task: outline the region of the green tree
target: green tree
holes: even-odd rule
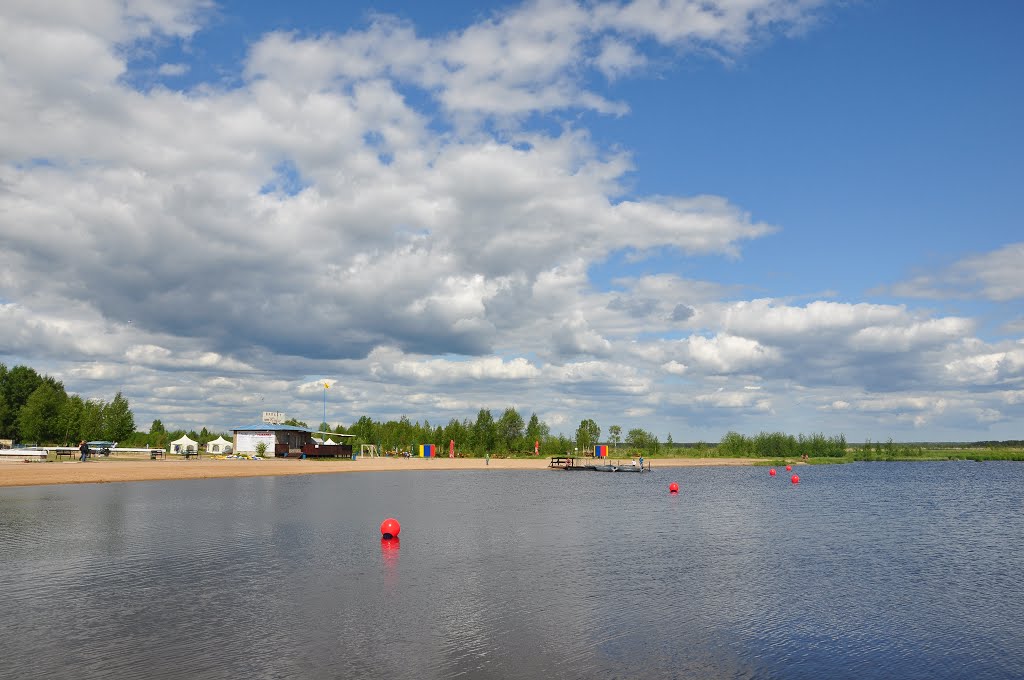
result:
[[[469,443],[466,427],[458,419],[452,418],[442,431],[441,442],[442,445],[448,445],[449,442],[454,441],[456,446],[456,450],[461,453],[469,450]]]
[[[625,441],[626,444],[631,447],[642,450],[646,450],[650,442],[651,436],[648,432],[640,428],[634,428],[629,430],[626,436]]]
[[[609,427],[609,441],[613,444],[613,448],[617,448],[617,444],[622,441],[621,436],[622,428],[618,425],[613,425]]]
[[[63,443],[68,445],[75,444],[81,439],[80,435],[82,415],[84,408],[84,401],[77,395],[72,395],[65,400],[59,411],[57,429],[60,434],[60,438]]]
[[[6,403],[5,421],[0,422],[0,435],[17,440],[25,439],[19,432],[18,424],[21,410],[26,404],[29,398],[44,380],[34,369],[21,365],[17,365],[1,373],[0,391]]]
[[[10,432],[14,418],[13,411],[9,405],[5,396],[0,391],[0,437],[4,437],[11,436]]]
[[[52,381],[43,381],[32,393],[23,407],[19,410],[18,421],[18,431],[22,441],[44,444],[58,442],[62,434],[58,431],[61,408],[67,397],[62,387]]]
[[[128,438],[135,430],[134,416],[127,400],[119,390],[111,402],[102,408],[102,428],[104,439],[117,442]]]
[[[491,412],[487,409],[481,408],[478,413],[476,421],[473,426],[473,433],[474,447],[477,454],[483,454],[493,451],[495,447],[497,435],[495,426]]]
[[[522,440],[524,432],[524,421],[520,414],[513,408],[509,406],[503,413],[496,425],[498,437],[503,448],[507,451],[515,451],[522,447]]]
[[[87,440],[97,440],[104,437],[104,425],[103,412],[106,405],[102,400],[96,399],[83,400],[82,411],[80,422],[79,439]]]
[[[167,431],[161,420],[155,419],[152,423],[146,441],[147,445],[152,447],[165,448],[171,440],[168,435]]]
[[[741,434],[733,431],[729,431],[723,436],[715,450],[716,455],[728,457],[749,456],[754,455],[753,441]]]
[[[349,429],[349,434],[355,435],[354,443],[359,444],[379,444],[379,425],[373,421],[370,417],[364,415],[357,420]]]
[[[584,418],[581,422],[576,432],[576,437],[577,447],[582,451],[586,451],[590,449],[599,442],[601,430],[594,420]]]

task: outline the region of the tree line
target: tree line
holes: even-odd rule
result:
[[[847,444],[844,434],[828,437],[822,434],[802,435],[795,436],[780,432],[769,433],[763,432],[751,437],[730,431],[726,433],[714,450],[714,456],[780,458],[801,456],[842,458],[847,454]]]
[[[514,407],[507,407],[497,419],[490,409],[480,408],[475,419],[450,419],[446,425],[433,425],[428,421],[411,421],[407,416],[382,422],[364,415],[348,427],[339,425],[332,429],[327,423],[321,423],[319,430],[354,436],[352,442],[357,448],[365,443],[378,446],[382,452],[413,452],[418,444],[436,444],[439,448],[439,455],[446,455],[449,442],[455,441],[457,456],[483,456],[487,454],[500,456],[533,454],[536,450],[540,455],[591,454],[595,445],[601,442],[601,429],[593,419],[582,420],[573,438],[551,432],[551,428],[534,413],[526,420]],[[608,442],[616,446],[621,443],[634,452],[658,453],[659,439],[641,428],[630,429],[623,438],[621,426],[614,425],[609,428]],[[307,426],[300,421],[289,421],[294,425]]]
[[[349,426],[320,424],[320,431],[354,435],[351,441],[357,448],[363,444],[377,445],[383,452],[413,452],[418,444],[436,444],[442,456],[452,440],[459,456],[534,454],[535,443],[541,455],[589,454],[601,442],[612,445],[622,455],[672,453],[676,447],[669,433],[665,442],[642,428],[623,429],[620,425],[611,425],[603,441],[601,427],[592,419],[582,419],[573,437],[551,433],[551,428],[534,413],[527,420],[513,407],[507,407],[496,420],[490,409],[480,408],[475,419],[452,419],[445,425],[431,425],[429,421],[414,422],[404,415],[397,420],[377,421],[365,415]],[[80,440],[111,440],[126,446],[164,447],[186,433],[201,445],[220,436],[231,439],[232,434],[213,432],[204,427],[201,431],[167,430],[160,420],[154,420],[148,432],[136,432],[134,416],[127,400],[119,391],[111,402],[67,394],[61,381],[21,364],[10,369],[0,362],[0,438],[28,444],[73,444]],[[793,436],[779,432],[748,436],[728,431],[717,445],[696,444],[697,455],[740,457],[785,457],[805,455],[812,457],[843,457],[848,446],[843,435],[829,437],[819,434]],[[286,423],[307,428],[306,423],[291,419]]]
[[[0,362],[0,438],[26,444],[55,444],[72,445],[81,440],[101,440],[120,441],[130,437],[135,431],[134,417],[127,400],[119,391],[110,403],[99,399],[84,399],[77,395],[67,393],[62,382],[48,375],[41,375],[29,366],[17,365],[9,369]]]

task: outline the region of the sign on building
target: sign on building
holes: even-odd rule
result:
[[[264,411],[262,414],[262,422],[268,424],[282,424],[286,419],[284,413],[280,412]]]
[[[275,437],[274,432],[240,432],[236,433],[237,444],[236,453],[253,453],[257,451],[257,446],[261,443],[265,445],[267,454],[273,457],[275,450]]]

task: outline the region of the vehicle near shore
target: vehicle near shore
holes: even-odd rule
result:
[[[116,447],[117,442],[101,440],[96,441],[91,441],[87,442],[91,455],[102,456],[109,456],[112,449]]]

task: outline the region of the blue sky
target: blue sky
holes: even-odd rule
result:
[[[10,261],[0,280],[0,362],[32,364],[87,397],[126,391],[143,426],[156,417],[173,426],[226,428],[249,420],[264,406],[313,422],[321,417],[322,379],[338,384],[327,420],[347,424],[362,415],[446,421],[512,405],[570,434],[583,417],[688,441],[719,439],[728,430],[844,433],[848,439],[963,440],[1019,438],[1024,405],[1024,248],[1018,198],[1024,178],[1022,6],[1017,3],[767,0],[480,3],[258,3],[164,0],[146,3],[101,1],[88,9],[14,2],[0,11],[13,36],[0,50],[1,123],[12,134],[0,143],[0,242]]]

